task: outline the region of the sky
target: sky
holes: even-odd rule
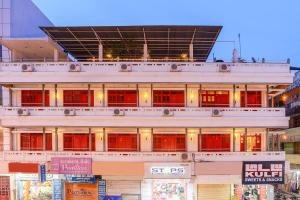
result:
[[[111,25],[219,25],[223,26],[221,33],[210,55],[211,60],[213,55],[218,59],[230,60],[232,56],[233,47],[239,50],[238,33],[241,37],[241,58],[249,60],[253,57],[257,60],[264,58],[270,62],[284,62],[290,57],[292,66],[300,67],[300,0],[32,0],[52,22],[55,26],[85,26],[92,25],[96,26]]]

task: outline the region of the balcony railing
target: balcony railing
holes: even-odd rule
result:
[[[115,109],[119,109],[124,112],[124,116],[145,117],[159,117],[164,115],[164,110],[168,108],[171,114],[172,112],[174,117],[212,117],[212,110],[218,109],[223,117],[285,117],[285,108],[227,108],[187,108],[183,107],[179,108],[170,108],[138,107],[124,107],[120,108],[106,107],[82,107],[78,108],[66,107],[4,107],[0,109],[0,114],[3,116],[18,116],[18,109],[25,109],[29,111],[29,116],[63,116],[66,109],[71,109],[75,111],[75,116],[113,116]]]
[[[46,162],[51,161],[51,157],[86,157],[91,158],[95,161],[102,162],[166,162],[180,162],[184,161],[189,162],[195,161],[196,162],[209,162],[216,161],[214,162],[233,161],[276,161],[285,160],[285,152],[198,152],[194,153],[178,152],[174,153],[158,152],[71,152],[37,151],[5,151],[0,153],[0,160],[10,162]]]

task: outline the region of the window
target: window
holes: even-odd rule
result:
[[[21,133],[21,150],[30,151],[42,151],[43,149],[43,134],[41,133]],[[46,142],[45,147],[46,149],[44,150],[51,151],[52,149],[52,134],[50,133],[46,133],[45,136],[45,140]]]
[[[139,136],[136,134],[108,134],[108,151],[137,151],[138,149],[138,142],[137,137]]]
[[[247,134],[247,151],[253,152],[251,151],[261,151],[261,134]],[[240,137],[240,151],[245,151],[245,146],[244,141],[245,143],[245,136],[246,138],[245,134],[241,134]]]
[[[41,90],[22,90],[21,93],[21,105],[25,107],[27,106],[30,107],[39,107],[43,106],[43,91]],[[49,90],[45,90],[45,106],[49,106]]]
[[[153,106],[156,107],[184,107],[185,105],[185,101],[184,90],[154,90],[153,93]]]
[[[213,91],[202,91],[202,95],[201,97],[202,103],[202,107],[229,107],[229,91],[215,91],[211,90]],[[200,105],[200,97],[199,99],[199,107]]]
[[[0,200],[9,200],[10,198],[10,176],[0,176]]]
[[[137,91],[135,90],[108,90],[108,106],[111,107],[137,107]]]
[[[89,106],[88,99],[88,90],[64,90],[63,93],[64,106],[67,107],[75,107],[73,106],[80,107],[87,107]],[[92,90],[90,90],[90,106],[94,106],[94,91]]]
[[[63,137],[64,137],[64,150],[67,151],[89,151],[89,134],[81,134],[65,133]],[[90,150],[95,151],[95,134],[92,134],[92,149]]]
[[[241,107],[260,107],[262,106],[261,91],[247,91],[247,105],[245,105],[245,91],[241,91],[240,96],[241,94]]]
[[[202,138],[201,139],[199,137],[199,142],[201,142],[201,151],[210,152],[219,152],[223,151],[228,152],[230,151],[230,134],[203,134],[198,136]],[[202,142],[201,140],[202,139]]]
[[[186,151],[186,135],[184,134],[153,134],[153,151],[157,152],[161,152],[165,151],[170,152],[179,152]]]

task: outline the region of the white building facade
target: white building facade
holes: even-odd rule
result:
[[[289,118],[285,116],[285,109],[274,107],[273,96],[283,91],[292,81],[293,77],[290,73],[289,65],[285,63],[247,63],[234,59],[233,63],[223,61],[205,62],[222,27],[214,26],[122,26],[120,27],[43,27],[42,30],[50,37],[46,40],[36,39],[27,40],[7,39],[1,42],[16,53],[18,59],[0,63],[0,82],[3,87],[3,106],[0,112],[0,118],[3,131],[3,150],[1,157],[0,174],[11,177],[10,198],[21,199],[31,195],[35,195],[32,188],[48,188],[44,198],[48,199],[57,194],[57,199],[76,199],[101,198],[101,194],[124,199],[223,199],[239,199],[246,196],[256,199],[273,199],[273,182],[244,184],[246,161],[266,168],[284,163],[283,176],[288,170],[284,152],[279,151],[279,145],[274,142],[288,125]],[[46,165],[48,177],[44,185],[38,185],[38,169],[42,164]],[[71,175],[76,178],[88,175],[91,180],[88,184],[69,181]],[[61,167],[66,161],[78,167],[77,171],[71,168],[63,172]],[[67,58],[66,53],[72,56],[74,61],[60,61]],[[85,191],[85,195],[79,196],[77,191]],[[38,61],[31,61],[35,55]]]

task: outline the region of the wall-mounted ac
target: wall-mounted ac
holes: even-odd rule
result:
[[[31,64],[22,64],[21,69],[22,67],[22,72],[33,72],[34,70],[34,66]]]
[[[116,116],[124,116],[125,115],[125,111],[120,109],[114,109],[113,113],[115,117]]]
[[[131,72],[132,71],[132,67],[128,64],[121,64],[119,68],[119,71],[122,72]]]
[[[64,111],[64,115],[67,116],[75,116],[76,114],[75,110],[73,109],[65,109]]]
[[[213,109],[212,112],[212,117],[221,117],[223,115],[222,110],[218,109]]]
[[[169,109],[164,109],[163,112],[163,116],[173,116],[174,114],[174,112]]]
[[[73,63],[69,65],[69,72],[80,72],[81,70],[81,65],[78,63]]]
[[[219,67],[219,72],[230,72],[231,70],[231,66],[227,64],[223,63],[225,64],[220,64]]]
[[[30,114],[29,110],[27,109],[21,109],[21,108],[17,110],[17,114],[20,116],[29,116]]]
[[[180,65],[176,64],[171,64],[171,66],[170,71],[173,72],[178,72],[182,71],[182,69]]]

